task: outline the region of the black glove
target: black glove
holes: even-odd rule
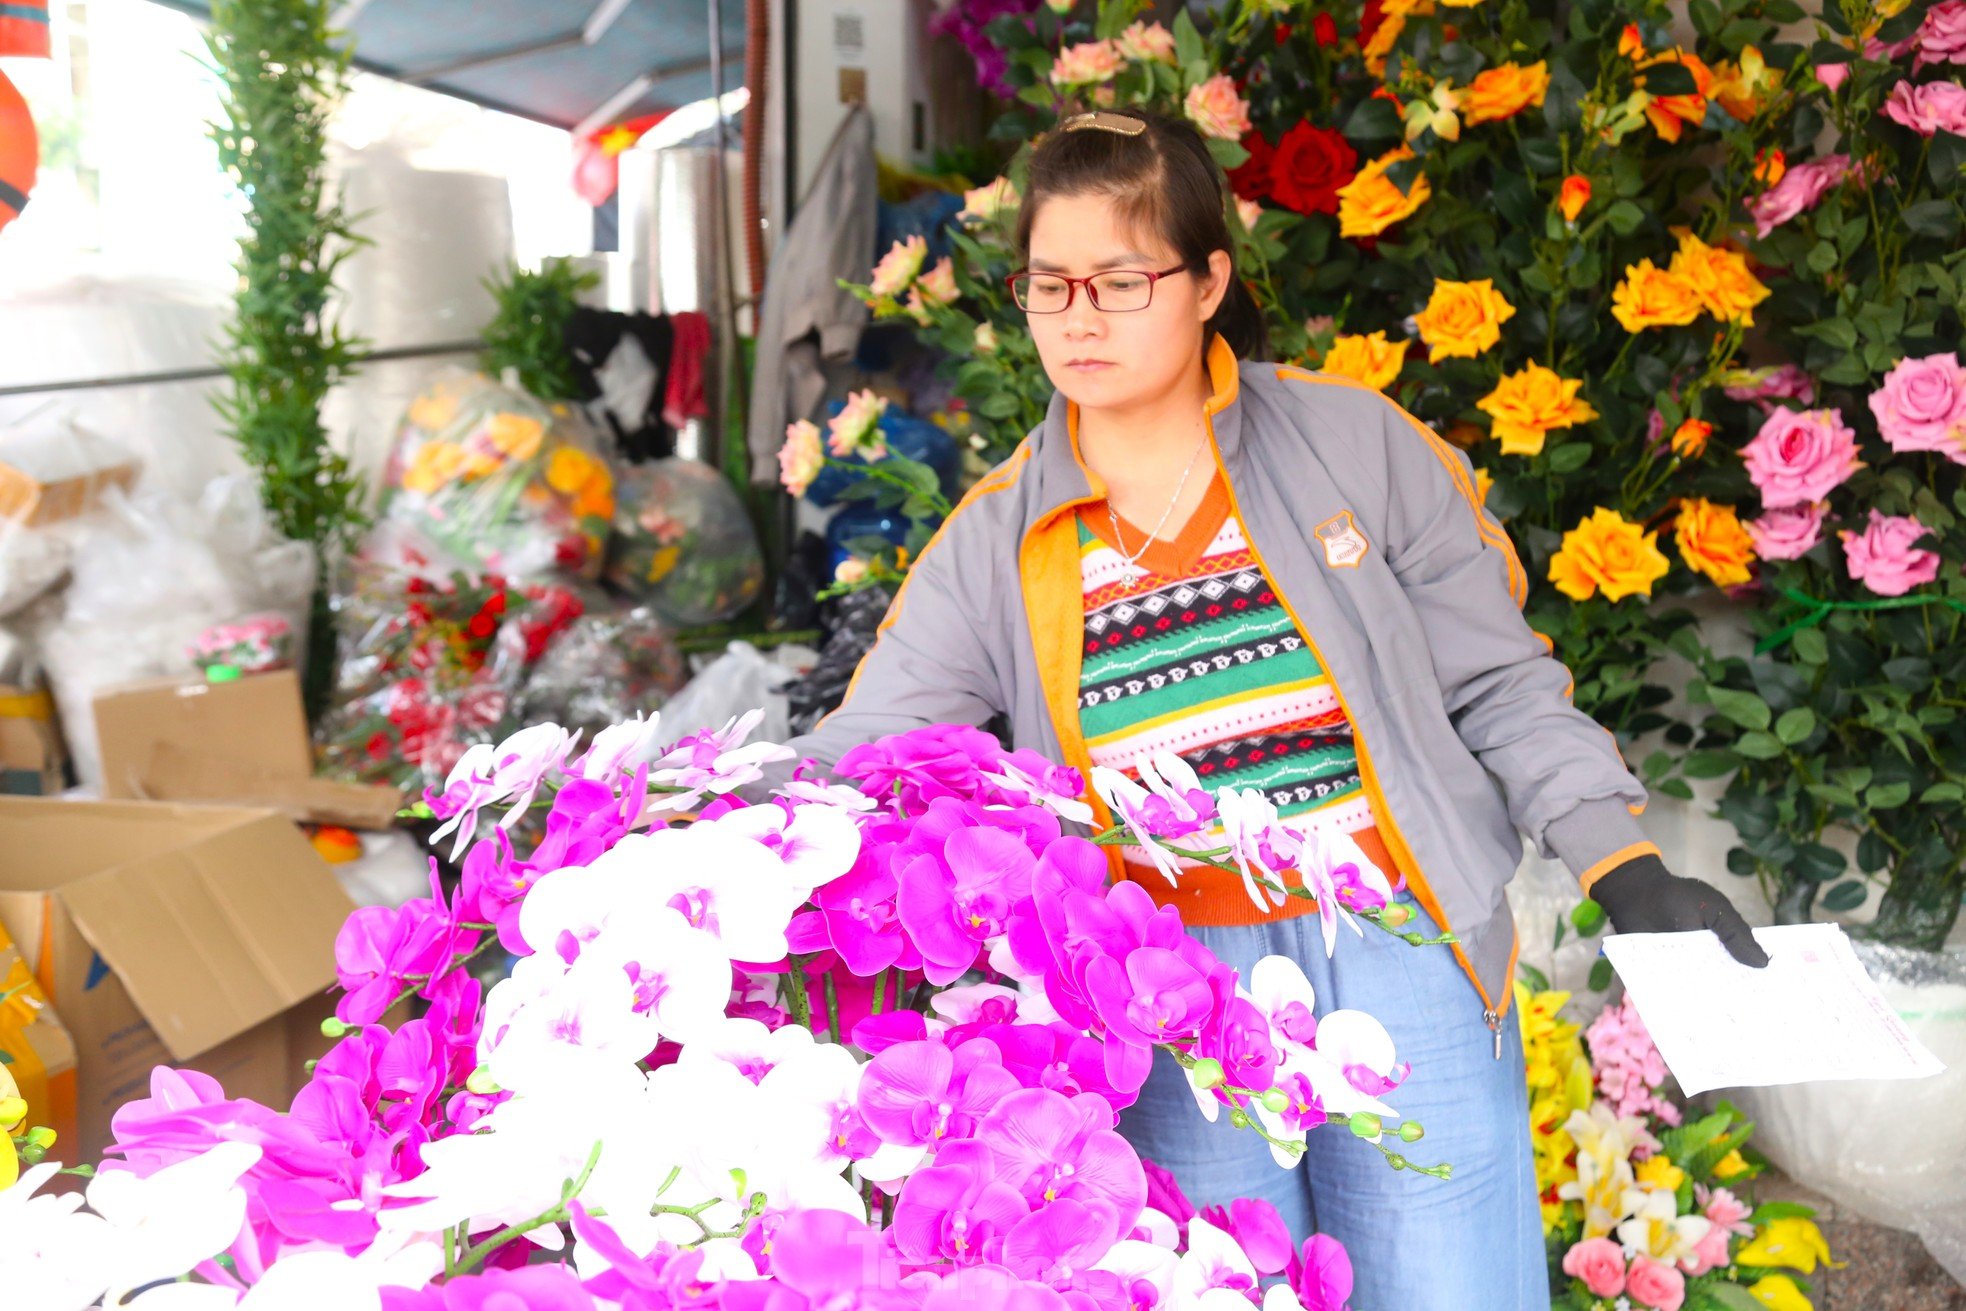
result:
[[[1658,856],[1647,854],[1628,860],[1597,879],[1588,895],[1602,906],[1618,932],[1636,933],[1714,930],[1731,956],[1742,963],[1757,968],[1767,965],[1768,957],[1754,938],[1748,925],[1722,892],[1701,880],[1672,875]]]

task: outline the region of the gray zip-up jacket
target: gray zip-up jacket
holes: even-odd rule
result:
[[[1206,406],[1213,449],[1254,552],[1332,679],[1353,727],[1364,786],[1389,851],[1430,913],[1461,940],[1455,949],[1477,989],[1491,1028],[1508,1009],[1516,936],[1504,891],[1522,856],[1521,833],[1587,883],[1636,854],[1657,853],[1634,819],[1647,797],[1608,732],[1570,703],[1571,676],[1521,614],[1528,578],[1501,525],[1480,506],[1468,458],[1377,391],[1343,378],[1270,363],[1240,362],[1218,335],[1207,354],[1212,395]],[[1083,616],[1075,510],[1103,500],[1103,486],[1077,455],[1075,405],[1055,393],[1044,423],[972,490],[918,558],[839,709],[789,746],[829,767],[852,745],[933,722],[981,723],[1002,712],[1015,746],[1090,770],[1077,715]]]

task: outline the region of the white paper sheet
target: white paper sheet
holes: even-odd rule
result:
[[[1809,924],[1755,929],[1755,937],[1771,958],[1768,967],[1756,970],[1733,961],[1712,931],[1659,934],[1614,934],[1605,940],[1604,951],[1623,981],[1656,1045],[1684,1092],[1690,1095],[1716,1088],[1797,1083],[1824,1080],[1922,1078],[1945,1068],[1912,1034],[1879,993],[1839,925]]]

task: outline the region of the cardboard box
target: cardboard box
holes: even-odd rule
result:
[[[327,866],[288,819],[272,811],[132,802],[90,803],[0,797],[0,918],[60,1014],[76,1046],[78,1130],[66,1155],[70,1160],[98,1160],[117,1106],[147,1094],[150,1068],[161,1063],[195,1068],[216,1077],[229,1094],[285,1109],[299,1085],[303,1063],[327,1050],[317,1024],[332,1010],[333,941],[353,907]]]
[[[315,778],[298,677],[286,669],[217,684],[191,678],[146,681],[100,692],[93,702],[102,766],[102,790],[105,798],[220,803],[278,810],[294,819],[372,829],[390,828],[402,795],[390,787]]]
[[[64,751],[56,724],[53,700],[45,689],[25,689],[0,682],[0,795],[52,796],[62,791]]]
[[[99,502],[104,491],[113,487],[127,490],[134,482],[139,468],[134,460],[121,459],[65,476],[39,475],[28,468],[0,461],[0,520],[19,520],[32,528],[77,517]]]

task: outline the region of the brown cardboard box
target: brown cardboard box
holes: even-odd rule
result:
[[[90,803],[0,797],[0,918],[67,1026],[77,1051],[79,1129],[66,1159],[95,1161],[108,1141],[111,1115],[125,1101],[147,1095],[149,1072],[158,1063],[191,1067],[217,1078],[228,1094],[285,1109],[298,1085],[302,1062],[326,1049],[317,1024],[332,1008],[325,991],[334,979],[332,942],[353,907],[328,868],[286,817],[264,810],[126,802]]]
[[[94,506],[108,487],[130,488],[139,472],[136,461],[114,456],[113,461],[67,477],[42,478],[26,468],[0,461],[0,520],[19,520],[34,527],[76,517]]]
[[[251,675],[227,683],[209,683],[197,678],[153,680],[105,690],[94,701],[105,798],[213,802],[277,809],[295,819],[370,829],[388,828],[401,804],[401,794],[392,788],[315,778],[298,679],[290,670]]]
[[[45,689],[27,689],[0,682],[0,795],[54,795],[62,790],[64,751],[56,724],[53,700]]]

